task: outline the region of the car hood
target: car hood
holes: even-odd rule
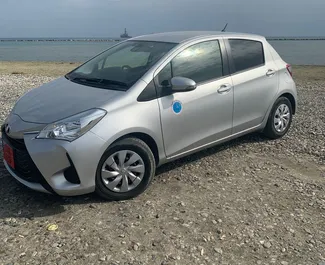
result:
[[[20,98],[14,107],[13,112],[21,117],[22,120],[35,123],[43,123],[45,124],[54,122],[86,110],[103,106],[117,97],[122,96],[126,92],[113,90],[97,88],[79,84],[70,81],[63,77],[52,81],[28,92]]]

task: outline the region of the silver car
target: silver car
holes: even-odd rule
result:
[[[285,63],[263,36],[217,32],[172,32],[137,37],[118,43],[80,66],[63,77],[32,90],[19,99],[2,127],[4,163],[10,174],[20,182],[34,190],[66,196],[71,196],[94,192],[108,200],[123,200],[132,198],[145,191],[154,177],[156,167],[173,160],[252,132],[259,131],[274,139],[284,136],[288,131],[297,108],[297,96],[296,87],[292,77],[291,66]]]

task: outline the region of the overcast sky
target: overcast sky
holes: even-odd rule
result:
[[[0,38],[9,37],[117,37],[126,27],[132,36],[155,32],[185,30],[221,30],[225,23],[229,23],[228,31],[256,33],[268,36],[325,36],[325,0],[210,0],[0,0]]]

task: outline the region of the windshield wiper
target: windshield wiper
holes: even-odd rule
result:
[[[103,80],[104,79],[94,78],[78,77],[74,78],[71,80],[84,82],[97,83],[101,83]]]
[[[114,80],[101,79],[103,80],[101,81],[103,84],[114,85],[122,87],[128,87],[128,84],[126,83]]]
[[[126,83],[114,80],[103,79],[97,78],[79,77],[75,77],[77,78],[73,78],[72,81],[76,81],[90,83],[101,84],[105,85],[109,85],[121,87],[128,87],[128,84]]]

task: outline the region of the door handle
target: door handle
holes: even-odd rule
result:
[[[275,70],[271,69],[269,69],[266,74],[266,76],[270,77],[271,76],[275,75],[276,71],[275,73]]]
[[[224,94],[229,92],[231,90],[232,86],[229,84],[223,84],[223,86],[222,84],[218,90],[219,95],[220,94]]]

